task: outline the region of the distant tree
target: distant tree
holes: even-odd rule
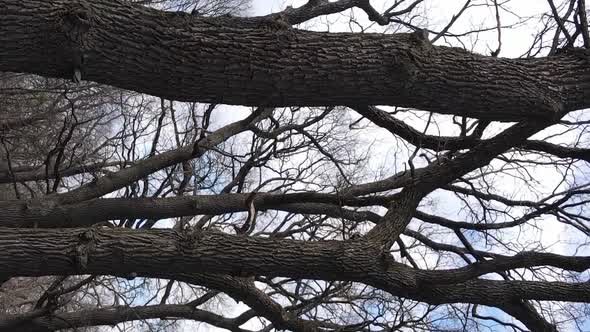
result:
[[[117,326],[123,330],[176,330],[181,322],[200,322],[231,331],[371,331],[530,330],[534,331],[583,330],[590,300],[588,241],[590,226],[586,205],[590,188],[587,176],[589,118],[583,108],[590,107],[590,41],[585,0],[547,1],[547,12],[532,18],[511,11],[511,1],[467,0],[442,28],[427,23],[437,15],[426,1],[386,1],[383,11],[367,0],[314,1],[265,16],[245,16],[249,3],[244,0],[174,1],[66,0],[0,0],[0,119],[0,331],[97,330],[99,326]],[[502,34],[536,19],[536,34],[528,51],[520,58],[502,58]],[[346,19],[351,32],[339,33],[294,28],[335,13]],[[486,7],[494,24],[453,33],[459,18]],[[485,55],[477,54],[467,42],[487,33],[495,33],[497,46]],[[357,18],[360,13],[372,23],[368,28]]]

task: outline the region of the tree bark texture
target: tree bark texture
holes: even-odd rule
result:
[[[35,204],[31,201],[8,200],[0,202],[0,209],[3,213],[0,217],[0,227],[38,227],[49,228],[90,226],[97,223],[115,219],[136,218],[161,219],[175,217],[201,215],[213,215],[248,211],[247,199],[253,193],[233,194],[208,195],[162,198],[114,198],[96,199],[69,205],[52,204],[48,202],[44,204]],[[338,204],[343,203],[350,206],[373,205],[386,205],[385,197],[364,198],[348,197],[342,198],[332,194],[310,192],[306,193],[280,194],[264,193],[255,194],[254,203],[258,211],[275,210],[306,214],[323,214],[335,217],[345,216],[353,220],[368,220],[376,222],[381,218],[378,214],[362,211],[354,211],[341,208]]]
[[[254,18],[208,17],[161,11],[117,0],[0,0],[0,71],[24,72],[53,77],[70,78],[81,72],[81,78],[174,100],[259,106],[253,115],[200,138],[197,142],[150,157],[71,191],[26,201],[0,201],[0,281],[13,276],[32,276],[86,274],[169,278],[218,289],[242,299],[257,312],[265,312],[276,327],[297,331],[314,331],[304,321],[288,318],[281,306],[258,294],[254,285],[232,288],[220,283],[254,275],[361,282],[402,297],[431,304],[470,303],[497,307],[512,315],[537,332],[556,330],[526,304],[526,300],[590,302],[590,283],[489,280],[479,277],[514,269],[548,266],[580,272],[590,268],[590,257],[572,257],[526,251],[513,256],[494,255],[462,267],[444,270],[422,270],[395,262],[388,251],[414,218],[432,218],[415,210],[425,195],[482,166],[515,146],[566,158],[590,159],[587,149],[567,148],[526,138],[553,124],[569,111],[590,107],[590,52],[573,49],[546,58],[510,59],[482,56],[455,48],[432,46],[423,32],[387,35],[313,32],[294,29],[278,15]],[[131,218],[159,218],[230,213],[247,210],[250,193],[153,199],[99,199],[159,170],[198,157],[231,136],[245,132],[275,106],[327,106],[348,105],[373,122],[417,146],[439,151],[468,149],[420,168],[401,172],[389,178],[346,188],[341,195],[317,193],[255,194],[252,201],[258,211],[269,209],[375,222],[376,226],[362,238],[345,241],[300,241],[226,234],[214,231],[140,230],[72,227],[89,226],[101,221]],[[370,105],[391,105],[497,121],[521,121],[492,139],[481,139],[481,134],[467,137],[437,137],[424,134]],[[219,326],[239,331],[239,321],[215,316],[179,305],[142,307],[141,318],[182,317],[214,322]],[[96,324],[127,320],[131,308],[121,307],[74,314],[65,320],[85,324],[82,319],[91,319]],[[0,182],[24,181],[52,175],[36,170],[25,170],[9,177],[1,173]],[[27,328],[52,329],[61,323],[49,317],[32,317]],[[366,211],[350,211],[346,206],[388,206],[385,217]],[[13,328],[21,323],[1,316],[0,328]],[[400,193],[382,197],[378,193],[404,187]],[[74,174],[82,170],[72,168],[63,173]],[[441,219],[429,223],[454,224]],[[467,226],[455,222],[454,231]]]
[[[0,59],[0,70],[32,73],[45,76],[71,78],[77,68],[82,72],[82,78],[175,100],[261,106],[394,105],[444,113],[507,121],[535,118],[556,119],[565,112],[590,106],[590,55],[580,50],[545,58],[507,59],[482,56],[453,48],[431,46],[422,33],[384,35],[378,34],[325,33],[296,30],[276,19],[220,17],[209,18],[181,13],[164,12],[115,0],[23,0],[1,0],[0,5]]]
[[[465,302],[494,306],[508,305],[517,300],[543,300],[585,302],[590,301],[590,283],[577,283],[522,281],[497,281],[472,278],[498,270],[543,264],[584,271],[590,267],[590,257],[571,257],[548,254],[524,254],[455,269],[431,271],[413,269],[382,255],[380,248],[365,241],[321,241],[315,242],[269,239],[226,234],[215,231],[182,233],[170,230],[138,230],[98,228],[86,229],[22,229],[0,228],[0,276],[31,276],[85,274],[106,274],[126,277],[134,275],[166,278],[169,274],[198,273],[218,273],[239,276],[263,275],[281,277],[357,281],[372,285],[396,295],[433,304]]]

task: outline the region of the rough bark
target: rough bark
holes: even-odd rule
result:
[[[551,124],[566,112],[590,106],[590,53],[572,49],[551,57],[531,59],[506,59],[477,55],[459,49],[432,46],[422,32],[388,35],[308,32],[288,27],[310,17],[357,6],[372,14],[369,1],[315,2],[283,14],[254,18],[219,17],[211,18],[155,10],[115,0],[0,0],[0,69],[69,78],[79,71],[82,78],[175,100],[260,106],[351,106],[378,125],[420,147],[438,150],[472,149],[380,181],[353,186],[336,195],[309,193],[289,195],[257,194],[253,201],[258,210],[271,209],[372,221],[377,224],[367,235],[357,240],[310,242],[230,235],[217,232],[179,233],[171,230],[51,229],[0,229],[0,281],[15,276],[94,274],[171,278],[216,288],[242,299],[258,313],[263,312],[276,327],[297,331],[315,331],[315,323],[289,317],[283,309],[251,285],[240,284],[240,290],[221,283],[255,275],[363,282],[402,297],[433,304],[464,302],[498,307],[537,331],[555,331],[525,300],[590,302],[590,283],[484,280],[481,276],[515,269],[548,266],[571,271],[586,271],[590,266],[590,258],[526,252],[514,256],[488,255],[489,259],[448,270],[424,271],[394,262],[388,251],[401,234],[408,234],[434,248],[441,245],[405,228],[417,214],[427,221],[459,231],[470,224],[437,219],[415,212],[423,196],[486,164],[512,147],[522,147],[566,158],[589,159],[587,149],[568,148],[525,139]],[[74,190],[34,200],[0,202],[0,226],[72,227],[118,218],[160,218],[201,214],[219,214],[246,210],[248,194],[166,199],[97,199],[164,168],[197,157],[232,135],[251,129],[251,123],[260,118],[257,114],[221,129],[191,145],[154,156]],[[428,136],[390,118],[382,111],[364,105],[392,105],[498,121],[522,121],[491,140],[481,140],[479,136],[461,138]],[[129,314],[129,309],[94,311],[95,323],[114,321]],[[388,205],[386,217],[345,210],[342,206]],[[27,317],[27,324],[45,327],[61,323],[50,318]],[[19,173],[10,180],[36,179],[43,175],[33,171]],[[357,197],[403,187],[401,195]],[[163,315],[160,309],[145,307],[145,318]],[[14,318],[0,318],[0,327],[14,328]],[[240,326],[227,320],[217,322],[236,331]],[[191,310],[192,319],[214,319]],[[78,312],[68,319],[82,325]],[[183,315],[182,307],[166,313]],[[386,19],[372,15],[375,21]]]
[[[236,194],[204,195],[164,198],[138,198],[132,199],[116,198],[96,199],[74,204],[58,204],[32,205],[26,201],[12,200],[0,202],[0,209],[3,213],[0,217],[0,227],[45,227],[49,228],[90,226],[99,222],[117,219],[138,218],[159,219],[186,216],[203,215],[216,215],[237,212],[247,211],[248,207],[246,202],[251,193]],[[343,217],[354,220],[369,220],[377,222],[381,216],[368,212],[359,212],[343,209],[339,204],[351,206],[386,205],[390,198],[381,196],[366,198],[345,197],[341,198],[334,194],[310,193],[279,194],[265,193],[255,194],[254,203],[259,212],[272,209],[304,214],[323,214],[335,217]]]
[[[381,255],[380,248],[364,241],[325,241],[313,242],[256,238],[239,235],[230,235],[215,231],[191,233],[181,233],[170,230],[134,230],[101,228],[79,229],[22,229],[0,228],[0,277],[78,274],[106,274],[126,277],[134,274],[155,277],[164,277],[173,274],[208,272],[241,276],[260,275],[329,280],[346,280],[362,282],[385,290],[395,295],[435,304],[463,302],[497,306],[519,300],[544,300],[582,302],[590,302],[590,283],[576,283],[524,281],[501,281],[477,279],[477,276],[506,269],[547,265],[576,270],[584,270],[590,267],[590,257],[571,257],[532,253],[480,263],[456,269],[431,271],[413,269]]]
[[[452,48],[431,46],[421,33],[388,35],[372,34],[324,33],[295,30],[276,19],[256,19],[224,17],[208,18],[180,13],[164,12],[114,0],[87,1],[83,0],[1,0],[0,5],[1,70],[33,73],[45,76],[71,78],[76,68],[81,69],[81,78],[176,100],[247,105],[287,106],[342,105],[395,105],[451,114],[507,121],[531,118],[553,118],[561,116],[563,112],[590,106],[590,72],[587,65],[590,58],[584,51],[575,51],[547,58],[507,59],[482,56]]]

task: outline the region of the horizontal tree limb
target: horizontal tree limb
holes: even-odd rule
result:
[[[161,219],[186,216],[205,215],[215,215],[248,211],[247,200],[253,193],[232,193],[230,194],[186,196],[163,198],[108,198],[91,200],[75,204],[50,204],[35,206],[21,200],[0,201],[0,227],[37,227],[48,228],[71,227],[85,227],[104,221],[120,219]],[[354,211],[342,208],[341,204],[348,206],[360,206],[387,205],[392,198],[391,196],[378,196],[362,198],[352,197],[341,197],[335,194],[328,194],[312,192],[288,193],[255,193],[253,202],[257,211],[276,210],[302,214],[323,214],[333,217],[343,217],[354,220],[369,220],[375,223],[379,221],[380,216],[374,213],[363,211]]]
[[[364,241],[324,241],[312,242],[249,237],[241,235],[230,235],[215,231],[191,233],[181,233],[170,230],[138,230],[95,228],[85,229],[24,229],[0,228],[0,277],[84,274],[101,274],[121,276],[137,275],[153,277],[164,277],[169,274],[196,273],[206,272],[243,276],[264,275],[272,277],[283,277],[354,281],[368,284],[396,295],[433,304],[465,302],[496,306],[518,300],[539,300],[585,302],[590,301],[590,283],[580,283],[529,281],[506,281],[471,279],[477,276],[502,270],[547,265],[580,271],[590,268],[590,257],[569,257],[550,254],[524,253],[511,257],[499,257],[483,263],[475,263],[459,269],[429,271],[410,268],[383,256],[379,247]]]
[[[44,309],[40,309],[42,316],[31,319],[23,319],[22,315],[0,316],[0,330],[5,331],[11,330],[16,331],[43,332],[83,327],[88,326],[110,325],[113,326],[122,322],[134,320],[159,319],[176,319],[180,318],[193,320],[207,323],[214,326],[234,332],[246,332],[250,331],[238,327],[244,323],[238,316],[234,319],[227,318],[207,311],[195,308],[188,305],[174,304],[166,304],[162,305],[157,305],[130,307],[126,306],[118,306],[95,309],[82,310],[73,312],[61,313],[53,313],[49,315],[43,313]]]
[[[56,174],[55,170],[50,168],[46,174],[44,166],[34,167],[18,167],[14,169],[12,174],[5,172],[0,173],[0,184],[16,182],[38,181],[42,181],[46,179],[55,179],[58,175],[61,177],[65,177],[83,174],[101,172],[101,170],[111,167],[123,167],[124,162],[103,162],[91,163],[83,165],[76,165],[60,169],[58,173]]]
[[[431,46],[421,33],[385,35],[381,34],[327,33],[296,30],[275,19],[221,17],[209,18],[181,13],[166,12],[114,0],[1,0],[0,16],[4,18],[0,23],[0,70],[33,73],[45,76],[69,78],[78,70],[85,79],[175,100],[261,106],[393,105],[499,121],[511,121],[534,118],[555,119],[567,112],[590,106],[590,72],[587,65],[590,56],[582,51],[566,52],[554,57],[523,59],[509,59],[481,56],[458,49]]]

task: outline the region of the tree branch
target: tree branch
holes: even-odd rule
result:
[[[248,105],[286,106],[367,105],[377,104],[410,107],[436,112],[505,121],[539,118],[552,119],[564,112],[590,106],[590,77],[585,69],[588,56],[583,51],[536,59],[502,59],[477,55],[453,48],[433,47],[418,34],[371,34],[323,33],[286,29],[243,18],[209,18],[179,13],[164,12],[114,0],[80,1],[1,0],[0,15],[13,18],[0,23],[0,40],[2,44],[0,70],[35,73],[46,76],[70,78],[74,70],[70,52],[83,54],[82,78],[175,100]],[[85,32],[74,40],[70,33],[70,18],[85,28]],[[28,26],[26,33],[18,28],[22,23]]]
[[[193,320],[207,323],[214,326],[234,332],[245,332],[249,331],[239,327],[243,322],[228,318],[203,310],[186,305],[178,304],[165,304],[163,305],[139,306],[138,307],[118,306],[62,313],[54,313],[50,315],[44,315],[30,319],[23,319],[22,315],[30,315],[28,314],[21,314],[5,316],[0,316],[0,330],[12,329],[14,331],[51,331],[76,328],[90,326],[108,325],[113,326],[119,323],[127,321],[153,319],[176,319],[180,318]]]

